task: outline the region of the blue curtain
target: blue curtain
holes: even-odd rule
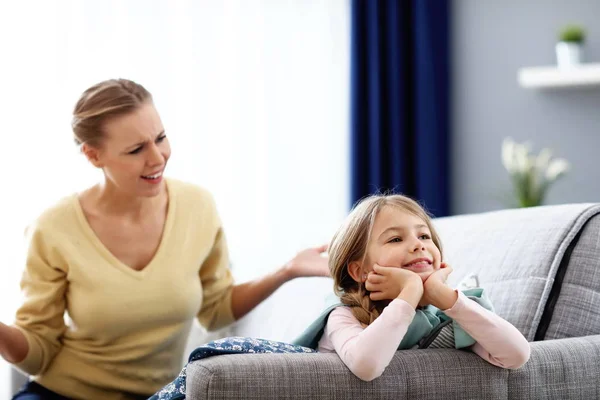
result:
[[[371,193],[389,191],[405,194],[417,200],[436,216],[449,216],[449,5],[447,0],[351,0],[351,204]]]

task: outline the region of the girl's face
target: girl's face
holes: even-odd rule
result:
[[[380,211],[375,219],[367,249],[367,253],[363,270],[366,274],[373,269],[373,264],[377,263],[381,266],[403,268],[418,274],[424,282],[432,273],[440,268],[441,260],[441,253],[433,242],[431,233],[426,223],[415,215],[392,206],[385,206]]]

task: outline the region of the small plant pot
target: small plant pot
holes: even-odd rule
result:
[[[582,46],[580,43],[574,42],[558,42],[556,45],[556,49],[557,63],[559,68],[570,68],[578,65],[582,63],[583,59],[582,54],[583,56]]]

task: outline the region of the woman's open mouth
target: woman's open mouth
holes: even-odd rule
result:
[[[155,184],[160,183],[161,179],[162,180],[163,173],[162,169],[161,171],[154,173],[150,175],[141,176],[142,179],[149,183]]]

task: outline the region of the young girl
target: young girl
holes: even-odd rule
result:
[[[415,201],[400,195],[376,195],[365,199],[356,206],[333,238],[329,250],[329,266],[335,285],[335,291],[343,305],[335,308],[329,315],[323,334],[318,343],[318,352],[336,352],[352,372],[362,380],[369,381],[381,376],[398,349],[435,347],[468,348],[490,363],[503,368],[520,368],[529,358],[530,350],[529,343],[515,327],[489,310],[491,306],[482,295],[483,289],[460,292],[449,287],[445,282],[452,269],[442,262],[441,244],[428,215]]]

